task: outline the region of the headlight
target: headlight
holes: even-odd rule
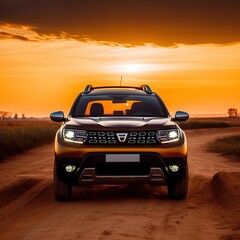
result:
[[[82,144],[87,141],[88,135],[87,131],[83,130],[71,129],[65,129],[67,128],[63,129],[63,137],[65,141],[77,143]]]
[[[180,133],[178,129],[172,129],[168,130],[161,130],[157,131],[156,138],[157,138],[159,142],[164,143],[168,143],[178,141],[180,136]]]

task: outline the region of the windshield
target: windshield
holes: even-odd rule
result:
[[[102,116],[147,116],[167,117],[167,112],[165,108],[161,102],[156,96],[152,96],[128,95],[113,95],[115,96],[107,95],[96,95],[92,96],[81,96],[77,103],[73,112],[73,117],[85,117],[89,116],[93,117]]]

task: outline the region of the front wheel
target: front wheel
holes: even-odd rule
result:
[[[188,171],[188,167],[186,167],[186,170],[185,175],[181,180],[171,183],[168,184],[168,194],[170,198],[175,199],[185,199],[187,195],[188,189],[188,182],[189,178]]]
[[[56,167],[56,162],[54,165],[54,190],[55,200],[60,201],[67,201],[71,199],[72,187],[71,185],[66,183],[59,178]]]

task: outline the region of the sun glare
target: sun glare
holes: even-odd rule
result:
[[[112,67],[111,67],[110,71],[117,72],[121,74],[126,73],[138,73],[149,72],[153,72],[167,70],[173,68],[173,66],[165,64],[146,64],[142,63],[140,64],[122,64],[116,65]]]
[[[154,67],[149,65],[150,64],[131,63],[127,63],[129,64],[120,64],[115,66],[111,68],[112,71],[122,73],[138,73],[143,72],[152,71]]]
[[[126,72],[130,72],[128,73],[133,72],[140,72],[144,70],[144,65],[142,64],[125,64],[121,66],[123,71]]]

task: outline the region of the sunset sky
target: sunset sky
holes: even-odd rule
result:
[[[106,85],[118,85],[123,75],[123,85],[137,86],[141,84],[149,84],[153,90],[160,94],[172,114],[177,110],[184,110],[192,114],[225,114],[230,107],[240,109],[240,0],[168,0],[164,1],[156,0],[42,0],[0,0],[0,110],[31,116],[47,116],[53,111],[62,110],[67,114],[72,103],[76,96],[88,83],[95,86]]]

